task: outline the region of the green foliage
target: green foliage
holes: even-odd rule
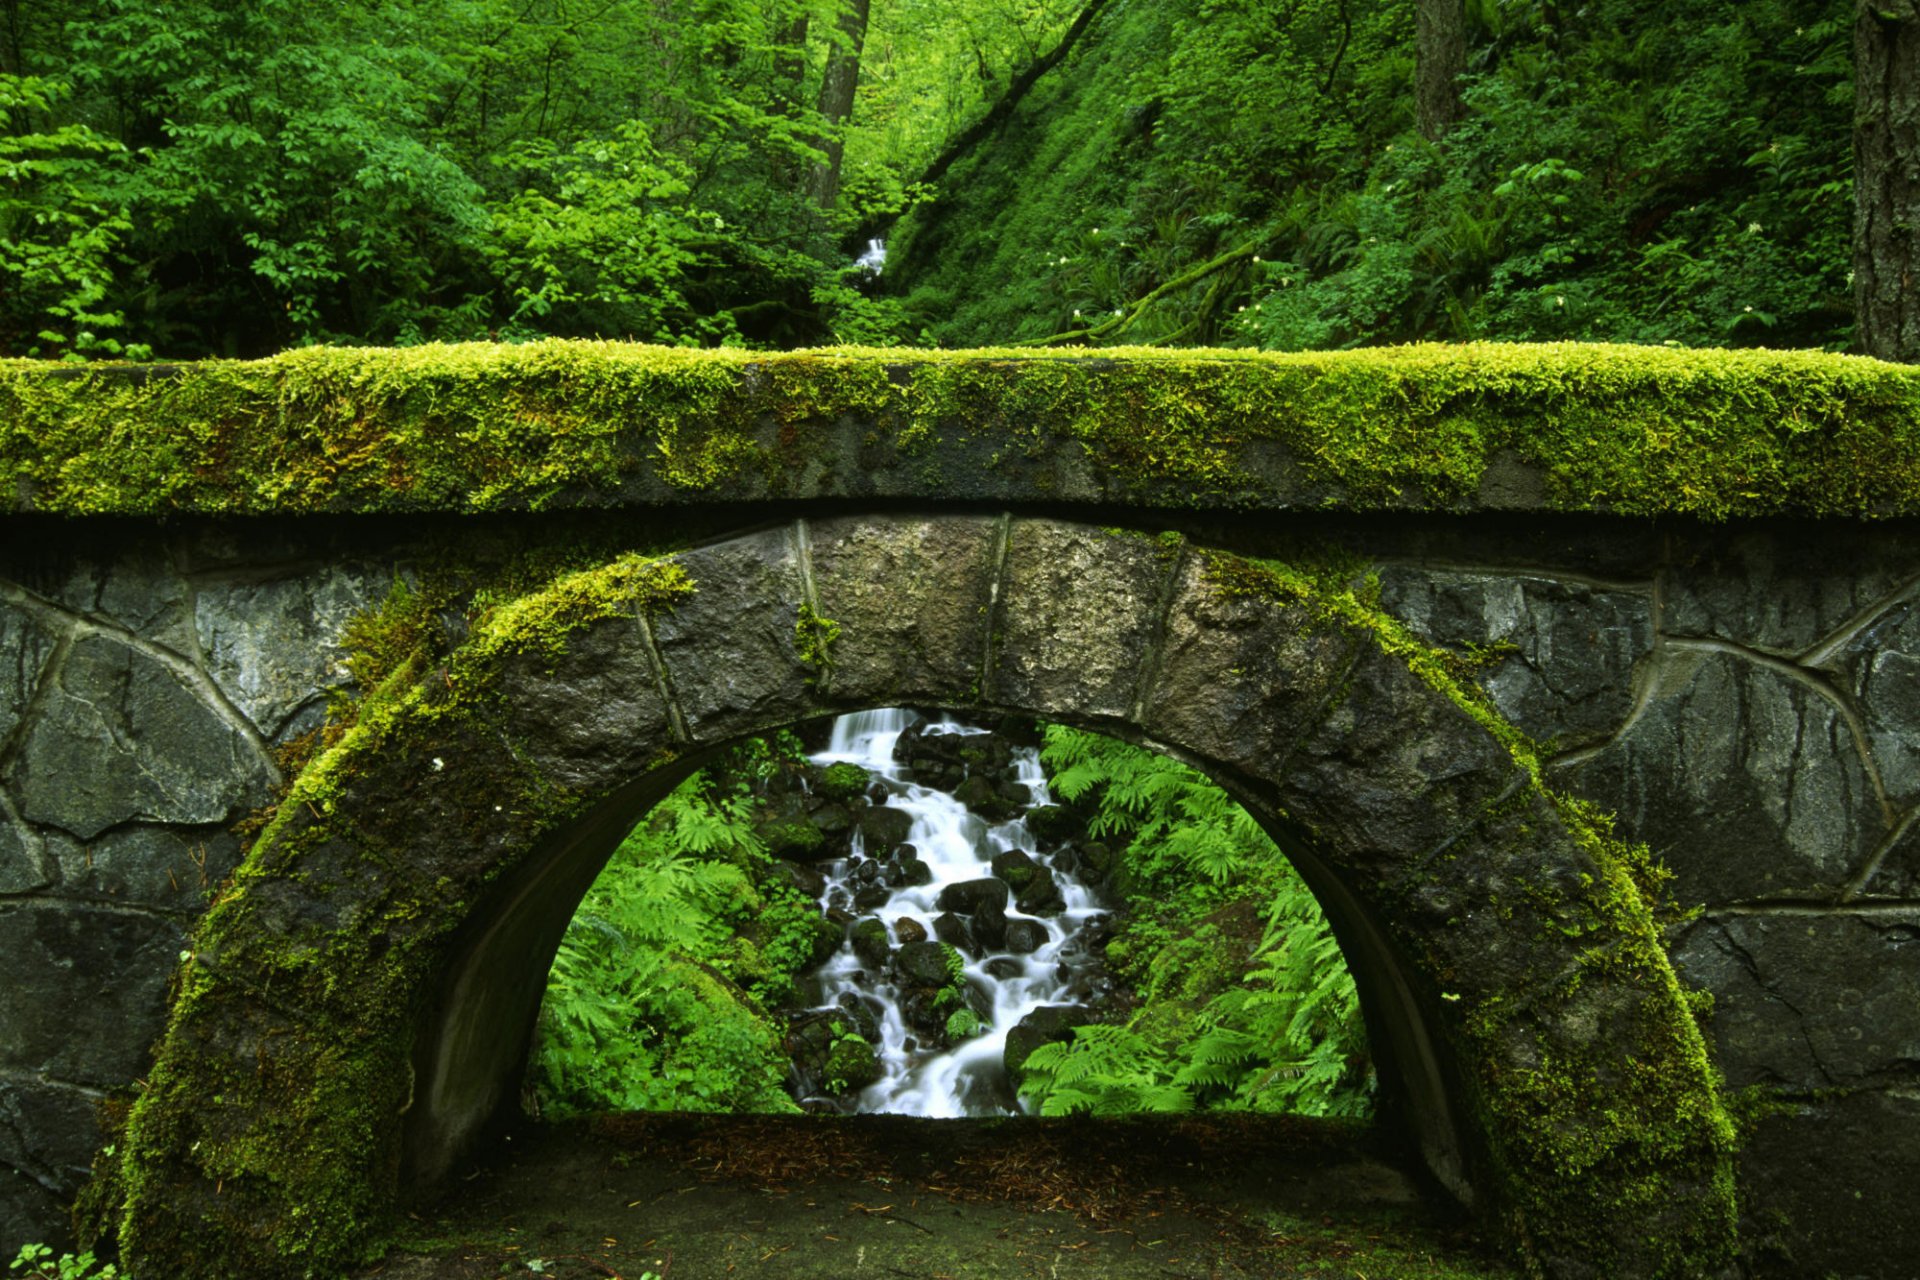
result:
[[[23,1245],[9,1267],[9,1276],[18,1276],[20,1280],[116,1280],[120,1273],[114,1264],[98,1264],[92,1252],[55,1255],[51,1247],[43,1244],[30,1243]]]
[[[897,238],[889,276],[908,292],[910,318],[954,346],[1079,332],[1184,279],[1123,330],[1132,342],[1320,349],[1421,339],[1594,340],[1695,345],[1839,346],[1849,338],[1849,16],[1812,0],[1692,0],[1656,7],[1611,0],[1576,7],[1471,0],[1464,119],[1438,147],[1415,134],[1410,107],[1416,21],[1408,1],[1356,7],[1339,0],[1171,0],[1108,6],[1073,59],[1036,90],[994,141],[955,167],[937,200],[912,212]]]
[[[782,1086],[787,1067],[780,1036],[765,1012],[767,1003],[790,993],[791,974],[811,955],[811,912],[789,888],[756,884],[750,872],[765,859],[752,830],[746,797],[714,794],[705,776],[696,773],[665,799],[627,839],[577,910],[551,967],[531,1075],[543,1109],[556,1114],[600,1110],[795,1111]],[[761,943],[739,935],[751,923]]]
[[[0,284],[0,352],[77,360],[92,356],[142,357],[150,353],[143,344],[124,345],[102,331],[121,327],[124,316],[104,307],[121,241],[134,228],[126,210],[107,193],[104,161],[125,149],[81,122],[39,127],[72,92],[67,81],[0,73],[0,114],[7,126],[0,134]]]
[[[1069,804],[1091,808],[1090,834],[1127,845],[1114,881],[1129,895],[1125,924],[1109,948],[1109,961],[1134,983],[1140,1004],[1127,1027],[1080,1027],[1072,1043],[1045,1046],[1029,1058],[1021,1091],[1047,1114],[1086,1110],[1097,1114],[1213,1108],[1346,1116],[1368,1114],[1371,1084],[1364,1027],[1356,989],[1317,903],[1264,831],[1218,787],[1185,765],[1131,744],[1056,725],[1047,727],[1042,755],[1054,792]],[[1256,944],[1238,943],[1222,929],[1236,921],[1265,920]]]

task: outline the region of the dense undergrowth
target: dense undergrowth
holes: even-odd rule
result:
[[[1224,792],[1187,767],[1143,748],[1053,725],[1042,760],[1087,838],[1110,843],[1119,855],[1109,882],[1120,919],[1106,957],[1123,990],[1099,1023],[1079,1028],[1071,1041],[1042,1046],[1026,1059],[1023,1092],[1032,1109],[1048,1115],[1225,1109],[1357,1117],[1369,1111],[1371,1076],[1356,992],[1317,904],[1270,840]],[[529,1082],[532,1109],[550,1115],[615,1110],[791,1112],[788,1016],[804,1005],[795,979],[839,944],[844,927],[829,923],[761,838],[771,819],[758,786],[781,759],[796,761],[799,744],[785,736],[742,749],[725,763],[690,777],[629,834],[576,913],[551,970]]]

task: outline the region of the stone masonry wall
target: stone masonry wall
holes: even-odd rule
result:
[[[1594,518],[1296,518],[1195,528],[1198,537],[1281,559],[1304,544],[1341,547],[1378,565],[1383,606],[1423,636],[1474,654],[1498,706],[1548,750],[1557,782],[1616,813],[1621,835],[1648,842],[1674,872],[1676,898],[1700,912],[1674,932],[1683,976],[1713,994],[1717,1061],[1753,1123],[1741,1163],[1747,1244],[1759,1274],[1897,1276],[1920,1247],[1909,1199],[1920,1178],[1920,526],[1826,523],[1667,527]],[[0,551],[0,1188],[0,1254],[64,1233],[64,1212],[100,1140],[95,1105],[139,1078],[164,1018],[168,984],[192,921],[240,855],[232,824],[269,800],[280,775],[274,751],[321,722],[328,693],[346,684],[339,633],[427,555],[422,528],[345,520],[296,524],[15,524]],[[513,537],[551,538],[552,526],[527,519]]]

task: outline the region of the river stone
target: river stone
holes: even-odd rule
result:
[[[1047,942],[1048,932],[1045,926],[1036,920],[1016,918],[1007,920],[1004,949],[1016,955],[1032,954]]]
[[[960,917],[950,912],[944,912],[935,918],[932,931],[934,937],[938,942],[959,950],[971,950],[973,945],[965,923]]]
[[[773,880],[787,883],[804,896],[810,899],[818,900],[825,889],[826,884],[825,877],[817,870],[786,859],[774,859],[768,871]]]
[[[274,770],[245,735],[204,703],[163,664],[128,646],[98,635],[79,639],[28,726],[12,766],[14,791],[21,815],[30,821],[58,826],[85,841],[128,821],[211,825],[263,802],[274,779]]]
[[[880,1020],[884,1011],[877,1001],[850,991],[840,993],[835,1002],[851,1022],[856,1033],[877,1045],[880,1039]]]
[[[1016,897],[1016,907],[1022,913],[1033,916],[1055,916],[1065,909],[1064,898],[1053,871],[1045,867],[1036,867],[1036,873],[1030,882]]]
[[[837,762],[822,769],[810,770],[813,792],[830,801],[847,804],[864,797],[868,789],[871,776],[867,770],[852,762]],[[885,795],[884,788],[880,788],[881,795]]]
[[[807,820],[818,830],[831,841],[836,841],[847,834],[852,828],[854,823],[853,816],[845,805],[830,803],[813,808]]]
[[[528,761],[548,781],[589,794],[607,790],[645,771],[673,740],[669,714],[661,694],[658,672],[648,648],[643,622],[630,610],[569,632],[564,651],[556,657],[543,651],[511,657],[504,674],[503,693],[511,702]]]
[[[948,957],[954,950],[949,944],[936,941],[923,941],[902,944],[894,953],[894,966],[904,980],[911,985],[926,987],[941,987],[949,984]]]
[[[1003,1053],[1003,1064],[1016,1093],[1024,1081],[1024,1065],[1034,1050],[1045,1044],[1072,1040],[1074,1027],[1097,1021],[1088,1008],[1076,1005],[1048,1005],[1038,1007],[1027,1014],[1008,1032]]]
[[[1008,886],[998,879],[985,877],[947,885],[940,891],[935,904],[940,910],[968,914],[973,914],[989,903],[1004,909],[1010,897]]]
[[[1017,519],[1010,526],[998,629],[994,637],[997,658],[987,694],[990,700],[1041,714],[1124,717],[1130,712],[1158,619],[1164,583],[1179,558],[1179,543],[1039,520]]]
[[[885,922],[875,917],[869,916],[856,921],[849,931],[849,937],[853,952],[874,972],[884,968],[892,952],[891,942]]]
[[[997,980],[1004,981],[1023,977],[1026,973],[1026,966],[1024,962],[1011,956],[998,956],[987,959],[982,966],[986,973]]]
[[[968,928],[978,952],[1004,950],[1009,922],[1004,903],[989,899],[979,901],[968,923]]]
[[[1084,824],[1071,810],[1059,805],[1044,805],[1029,810],[1025,816],[1028,830],[1043,847],[1057,845],[1078,835],[1084,834]]]
[[[654,621],[654,634],[678,704],[696,741],[711,742],[804,719],[813,708],[812,684],[820,672],[801,660],[795,637],[804,596],[798,552],[791,527],[784,527],[680,553],[674,557],[693,582],[693,593],[677,597]]]
[[[1909,601],[1891,608],[1853,636],[1823,664],[1856,699],[1883,784],[1891,801],[1904,807],[1920,799],[1920,603]]]
[[[755,834],[765,845],[773,858],[799,863],[817,862],[837,856],[837,851],[811,822],[791,818],[777,819],[756,824]]]
[[[1111,847],[1103,842],[1086,842],[1075,847],[1077,870],[1081,877],[1089,883],[1097,884],[1106,879],[1113,869],[1115,854]]]
[[[927,941],[929,935],[927,927],[917,919],[910,917],[903,917],[895,921],[893,929],[896,940],[902,944]]]
[[[857,517],[810,522],[811,571],[821,614],[842,627],[833,645],[830,685],[835,697],[853,705],[878,706],[951,699],[956,691],[976,687],[987,648],[988,605],[992,594],[997,520],[968,515],[919,519]]]
[[[1390,566],[1380,569],[1380,606],[1426,640],[1446,646],[1503,646],[1512,650],[1479,669],[1475,677],[1504,716],[1536,741],[1566,744],[1605,736],[1624,722],[1633,707],[1633,668],[1653,649],[1651,592],[1611,590],[1536,576]]]
[[[912,816],[903,810],[892,806],[880,806],[868,809],[859,816],[858,823],[864,847],[868,849],[890,849],[905,842],[912,825]]]
[[[326,691],[352,683],[340,637],[351,618],[377,607],[396,581],[392,571],[354,565],[330,565],[267,581],[202,582],[197,587],[194,603],[194,630],[209,673],[230,701],[271,741],[317,726],[323,717]]]
[[[1668,635],[1716,638],[1782,655],[1802,653],[1893,592],[1913,574],[1912,550],[1902,540],[1840,521],[1823,525],[1817,537],[1774,529],[1705,532],[1687,542],[1664,577],[1662,621]]]
[[[1692,984],[1715,992],[1714,1013],[1706,1029],[1718,1048],[1715,1058],[1733,1089],[1753,1084],[1780,1084],[1807,1090],[1853,1087],[1903,1072],[1920,1060],[1920,975],[1904,959],[1920,947],[1920,907],[1902,911],[1848,912],[1842,909],[1826,915],[1784,914],[1709,915],[1691,925],[1674,955],[1677,970]]]
[[[239,863],[242,842],[225,827],[173,827],[140,825],[116,828],[87,843],[56,834],[49,836],[48,849],[59,865],[63,895],[155,909],[197,912],[204,908],[213,891]]]
[[[166,1023],[167,989],[187,939],[179,923],[158,916],[62,904],[58,908],[27,903],[0,903],[0,956],[6,956],[7,981],[0,983],[0,1072],[35,1075],[98,1088],[120,1088],[144,1071],[150,1046]]]
[[[1017,894],[1039,874],[1041,867],[1024,850],[1014,849],[997,854],[990,861],[994,876],[1003,881]]]
[[[1019,813],[1021,805],[1006,795],[1001,788],[985,777],[975,775],[967,778],[952,790],[953,797],[973,813],[991,823],[1007,822]]]
[[[1616,813],[1621,837],[1646,843],[1675,872],[1677,900],[1713,904],[1780,895],[1833,895],[1847,883],[1885,833],[1879,807],[1842,710],[1812,685],[1721,649],[1670,648],[1646,707],[1623,734],[1596,755],[1558,774],[1562,784]]]
[[[886,887],[876,885],[860,888],[854,893],[852,901],[856,910],[871,911],[885,906],[892,899],[892,890]]]
[[[930,866],[919,858],[909,857],[889,864],[884,873],[885,883],[894,888],[923,886],[932,883],[934,876]]]

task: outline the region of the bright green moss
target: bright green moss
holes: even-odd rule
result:
[[[88,514],[494,511],[698,500],[741,501],[839,492],[823,473],[873,467],[832,456],[833,423],[853,422],[874,456],[915,460],[896,474],[925,498],[951,491],[958,469],[1007,469],[1025,458],[1060,463],[1020,472],[1038,500],[1052,496],[1064,466],[1092,463],[1111,496],[1157,506],[1459,509],[1490,498],[1520,506],[1722,518],[1774,514],[1881,516],[1920,513],[1920,369],[1816,352],[1707,351],[1583,344],[1420,346],[1326,353],[1112,349],[933,351],[840,349],[774,354],[552,341],[525,345],[301,350],[258,362],[213,362],[153,370],[0,363],[0,471],[19,511]]]

